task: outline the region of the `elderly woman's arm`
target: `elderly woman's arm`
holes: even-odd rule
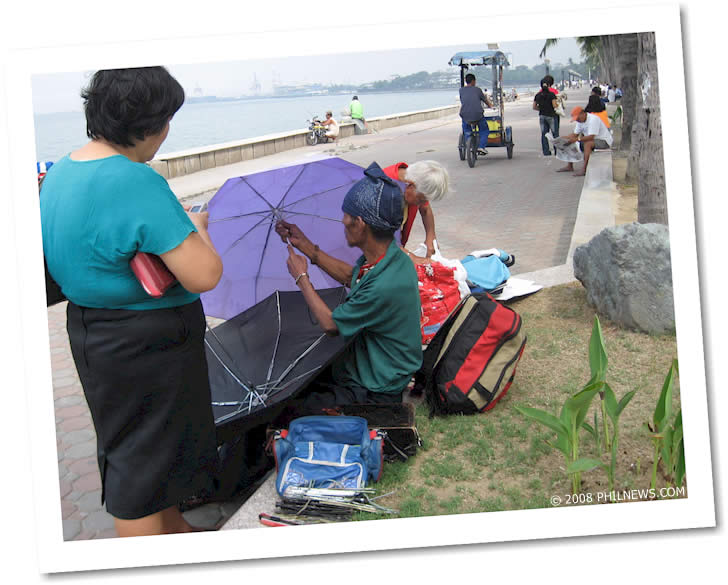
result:
[[[427,258],[431,257],[435,252],[434,243],[436,239],[434,214],[430,205],[420,205],[419,210],[425,232],[425,242],[427,249]]]
[[[216,286],[222,275],[222,262],[209,237],[207,230],[207,223],[208,213],[191,213],[190,218],[198,231],[190,233],[186,239],[177,247],[161,255],[162,260],[186,290],[193,293],[201,293],[212,289]]]

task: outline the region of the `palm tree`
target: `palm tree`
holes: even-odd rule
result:
[[[659,98],[655,32],[638,33],[637,73],[638,77],[638,102],[636,122],[632,132],[632,148],[630,152],[630,166],[638,168],[638,222],[643,223],[650,222],[668,224],[668,212],[667,208],[660,103]]]
[[[638,181],[638,222],[667,224],[667,210],[665,194],[663,149],[657,77],[657,69],[654,33],[631,33],[620,35],[610,35],[595,37],[577,37],[582,55],[593,63],[599,63],[601,76],[606,75],[608,83],[616,83],[623,89],[622,108],[622,137],[619,150],[630,153],[626,179]],[[558,39],[547,39],[539,57],[543,57],[548,49],[558,43]]]

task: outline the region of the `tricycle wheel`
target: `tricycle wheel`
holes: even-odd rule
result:
[[[465,138],[463,133],[461,132],[458,143],[458,148],[459,156],[461,161],[464,161],[466,157],[466,153]]]
[[[507,145],[507,157],[508,159],[512,159],[513,153],[513,147],[514,145],[512,143]]]
[[[467,159],[468,164],[470,168],[474,167],[477,157],[477,153],[479,138],[474,132],[470,138],[466,151]]]
[[[306,136],[306,140],[308,145],[314,145],[317,143],[318,139],[317,135],[315,131],[310,131]]]

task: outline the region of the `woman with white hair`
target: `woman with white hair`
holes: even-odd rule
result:
[[[383,169],[384,173],[391,178],[406,183],[406,188],[404,192],[405,210],[401,233],[401,246],[405,246],[408,240],[417,211],[419,211],[425,231],[425,243],[427,247],[427,259],[435,252],[434,243],[436,239],[434,215],[429,202],[440,200],[446,196],[449,191],[449,173],[441,164],[433,160],[417,161],[410,165],[400,162]],[[413,261],[417,257],[405,250]]]

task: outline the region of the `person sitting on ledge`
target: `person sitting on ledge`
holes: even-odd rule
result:
[[[575,132],[566,137],[570,143],[579,142],[580,147],[584,153],[584,166],[582,171],[574,173],[574,176],[585,176],[590,156],[594,149],[610,149],[612,142],[612,136],[610,132],[598,116],[594,114],[588,113],[582,108],[578,106],[572,110],[571,115],[572,121],[576,121]],[[574,171],[573,163],[570,162],[564,167],[557,170],[557,172],[569,172]]]
[[[326,254],[311,242],[296,225],[281,220],[276,225],[276,231],[284,242],[289,242],[288,270],[301,290],[313,316],[328,335],[341,335],[350,342],[328,371],[319,376],[312,388],[295,406],[295,411],[308,413],[349,404],[380,403],[400,403],[402,395],[422,361],[420,322],[420,300],[417,275],[414,265],[393,239],[403,217],[403,197],[400,187],[374,162],[364,172],[365,176],[348,191],[342,205],[344,230],[347,243],[350,247],[358,247],[363,253],[354,266]],[[351,288],[344,303],[331,311],[315,290],[308,277],[308,263],[307,258],[340,283]],[[294,248],[303,253],[306,257],[295,253]]]

